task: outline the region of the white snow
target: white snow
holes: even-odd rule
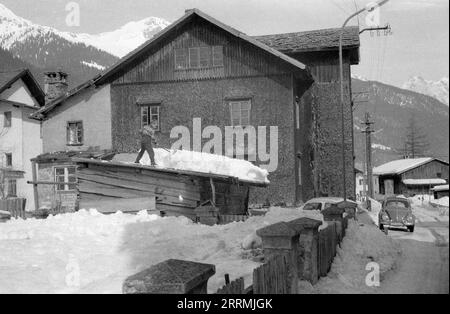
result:
[[[94,210],[82,210],[76,213],[52,216],[45,220],[12,220],[0,225],[0,293],[121,293],[121,285],[127,277],[165,260],[173,258],[215,264],[217,274],[210,279],[208,286],[210,292],[214,292],[224,284],[224,274],[228,273],[233,278],[244,277],[247,285],[251,284],[253,268],[260,266],[259,259],[255,258],[258,250],[247,250],[242,247],[259,247],[260,243],[255,236],[255,230],[280,221],[289,221],[302,217],[308,217],[323,220],[321,213],[308,211],[304,212],[297,209],[271,208],[265,216],[250,217],[247,221],[220,226],[208,226],[196,224],[186,218],[160,217],[141,212],[137,215],[130,215],[119,212],[112,215],[103,215]]]
[[[449,185],[447,184],[445,185],[440,185],[433,188],[432,191],[448,191],[449,189]]]
[[[397,174],[404,172],[422,165],[434,160],[433,158],[416,158],[414,159],[402,159],[389,162],[382,165],[373,169],[374,175]]]
[[[445,184],[446,182],[446,180],[437,178],[433,179],[404,179],[402,182],[406,185],[436,185]]]
[[[100,65],[97,63],[93,61],[89,62],[85,61],[80,62],[84,65],[100,70],[104,70],[107,68],[104,66]]]
[[[369,224],[364,224],[351,220],[344,239],[333,262],[330,272],[327,277],[321,278],[317,284],[313,286],[306,282],[301,282],[300,289],[302,293],[325,293],[329,294],[360,293],[372,293],[377,292],[378,288],[367,286],[365,280],[369,272],[365,267],[370,263],[376,262],[380,267],[381,283],[387,272],[395,268],[401,253],[401,249],[391,238],[380,231],[375,225]]]
[[[431,201],[430,203],[437,206],[449,207],[449,198],[450,197],[446,196],[444,197],[443,197],[439,199]]]
[[[372,143],[372,148],[375,149],[386,151],[388,151],[392,150],[392,148],[381,144],[378,144],[374,143],[373,145]]]
[[[16,15],[10,10],[0,3],[0,46],[8,50],[15,43],[20,42],[24,42],[29,38],[37,38],[41,36],[45,38],[52,34],[57,35],[73,43],[83,43],[88,46],[92,46],[121,58],[154,36],[158,32],[167,27],[170,23],[163,19],[155,17],[151,17],[138,21],[129,23],[116,30],[93,35],[84,33],[79,34],[59,31],[51,27],[38,25]]]
[[[409,90],[430,96],[435,98],[448,106],[449,104],[449,78],[445,77],[438,81],[425,80],[425,79],[419,76],[413,77],[403,85],[403,88]]]
[[[245,181],[255,181],[261,183],[269,183],[267,170],[260,168],[245,160],[235,159],[224,156],[184,150],[167,150],[160,148],[154,148],[155,160],[158,168],[164,168],[215,174],[220,175],[235,177]],[[130,163],[135,160],[137,154],[119,154],[114,157],[114,161],[126,162]],[[146,152],[140,162],[143,165],[150,165],[150,158]]]

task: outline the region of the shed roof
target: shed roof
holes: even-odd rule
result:
[[[441,185],[446,183],[446,180],[438,178],[434,178],[432,179],[407,179],[403,180],[403,183],[408,186],[428,186],[433,185],[431,186],[437,185]]]
[[[263,43],[284,53],[292,53],[312,51],[331,50],[335,50],[339,48],[339,40],[341,28],[331,28],[327,29],[324,29],[300,32],[277,34],[270,35],[256,36],[254,38]],[[359,26],[351,26],[344,28],[343,36],[343,45],[344,49],[356,49],[360,47]]]
[[[438,161],[444,163],[448,165],[448,163],[431,157],[426,158],[404,159],[392,161],[382,165],[373,169],[373,175],[399,175],[405,172],[413,169],[433,161]]]
[[[447,184],[445,185],[440,185],[436,186],[431,190],[436,192],[445,191],[449,191],[449,185]]]

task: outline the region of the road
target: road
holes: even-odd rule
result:
[[[396,269],[387,275],[380,285],[380,292],[390,294],[395,293],[432,294],[449,293],[449,228],[448,215],[445,217],[439,217],[436,212],[426,208],[416,207],[412,209],[418,219],[415,232],[411,233],[401,230],[389,230],[388,234],[400,244],[403,252],[402,256]]]

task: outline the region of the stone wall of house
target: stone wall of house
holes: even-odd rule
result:
[[[209,80],[113,85],[111,89],[112,132],[113,148],[123,152],[135,152],[139,149],[140,109],[138,103],[160,103],[161,131],[158,135],[158,146],[169,148],[177,139],[169,139],[172,128],[176,126],[186,126],[192,133],[193,123],[193,118],[198,117],[202,118],[202,130],[207,126],[217,126],[222,130],[224,143],[224,129],[231,124],[229,100],[236,99],[252,99],[251,118],[252,126],[278,126],[278,167],[269,177],[271,184],[268,189],[256,188],[250,192],[250,203],[263,203],[268,199],[272,204],[282,202],[291,203],[295,202],[295,171],[294,144],[293,81],[290,75],[283,76],[257,77]],[[260,159],[255,162],[260,165]],[[210,139],[204,139],[204,143]]]

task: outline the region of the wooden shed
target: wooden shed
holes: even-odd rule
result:
[[[219,210],[219,214],[224,216],[247,215],[248,211],[249,191],[249,186],[266,187],[267,183],[240,180],[238,178],[214,174],[153,167],[114,161],[105,161],[93,159],[76,158],[72,160],[77,166],[78,187],[80,203],[79,207],[87,209],[94,208],[103,213],[112,213],[118,210],[136,212],[144,209],[157,211],[169,215],[181,215],[195,219],[195,209],[205,203],[212,202]]]

